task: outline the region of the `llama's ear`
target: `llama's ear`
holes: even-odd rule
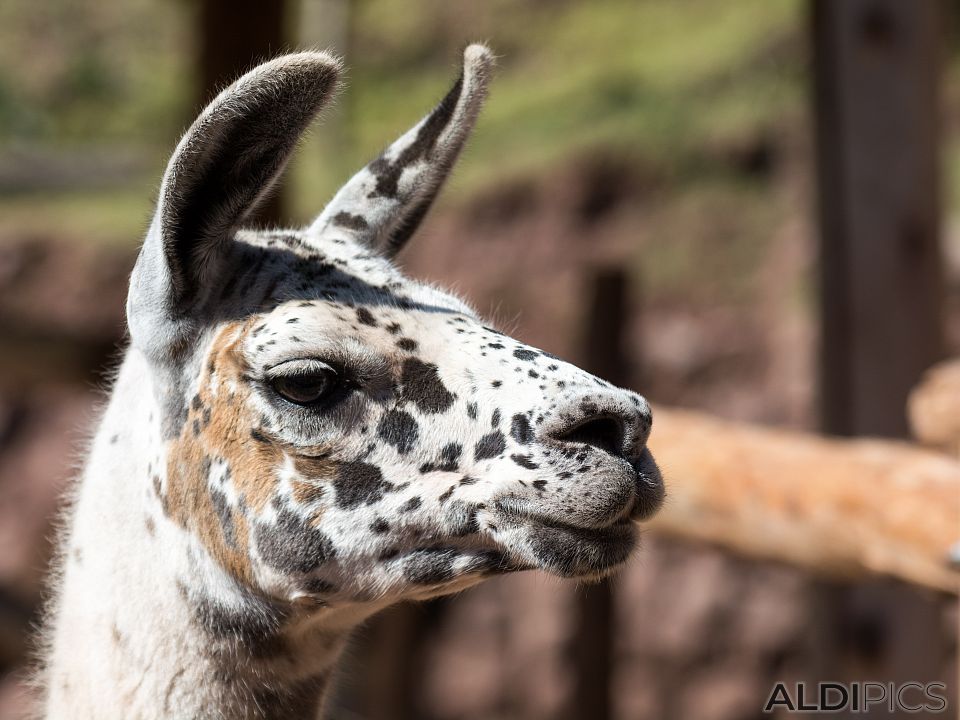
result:
[[[483,45],[473,44],[464,50],[462,75],[436,108],[386,149],[382,154],[353,177],[337,194],[312,225],[309,232],[315,236],[332,227],[351,234],[390,258],[399,251],[417,228],[430,207],[473,127],[487,93],[487,87],[494,61],[492,53]]]
[[[339,73],[339,61],[321,52],[305,52],[283,56],[254,68],[223,91],[210,103],[182,138],[170,160],[161,185],[156,212],[133,275],[128,303],[128,316],[135,342],[140,319],[159,316],[175,319],[188,315],[203,289],[215,279],[217,259],[239,225],[277,179],[302,133],[335,89]]]

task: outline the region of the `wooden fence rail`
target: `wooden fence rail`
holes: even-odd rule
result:
[[[649,527],[665,533],[716,543],[743,555],[782,561],[821,573],[854,578],[870,574],[885,574],[922,586],[954,593],[960,592],[960,573],[949,563],[950,549],[960,538],[960,462],[948,456],[897,441],[875,440],[833,440],[800,433],[760,428],[720,420],[692,412],[655,408],[651,448],[667,479],[668,502]]]

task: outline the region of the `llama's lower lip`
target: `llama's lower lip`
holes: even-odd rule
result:
[[[606,542],[624,537],[624,532],[632,532],[633,523],[631,519],[624,517],[606,526],[594,528],[586,528],[562,522],[557,522],[548,518],[533,516],[527,520],[541,527],[548,527],[564,533],[571,534],[588,541]]]
[[[527,526],[526,543],[536,565],[544,570],[563,577],[599,577],[607,574],[624,563],[637,546],[638,532],[634,522],[628,519],[623,519],[607,527],[594,529],[586,529],[565,524],[532,520]]]
[[[576,523],[570,521],[570,517],[556,508],[545,507],[529,497],[509,495],[493,503],[502,537],[510,539],[504,543],[515,557],[542,570],[562,577],[595,578],[608,574],[624,563],[637,545],[639,530],[634,520],[636,514],[647,516],[660,501],[649,497],[631,497],[628,502],[613,502],[608,510],[598,507],[595,515],[580,514]],[[633,469],[620,460],[617,474],[607,473],[621,480],[629,487],[637,483],[644,483]],[[662,494],[652,493],[659,498]]]

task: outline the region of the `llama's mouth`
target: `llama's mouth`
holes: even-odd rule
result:
[[[537,568],[562,577],[595,578],[607,575],[625,562],[638,544],[639,530],[633,520],[626,516],[603,527],[588,528],[558,521],[553,518],[537,514],[500,512],[501,527],[497,533],[516,560],[515,564],[529,568]]]
[[[535,497],[516,493],[505,494],[495,500],[492,508],[494,537],[522,565],[535,567],[563,577],[596,578],[608,574],[624,563],[637,546],[639,535],[637,521],[646,520],[657,512],[666,497],[661,474],[650,452],[644,449],[635,459],[615,458],[599,463],[592,478],[584,480],[580,497],[548,494]]]
[[[601,577],[611,572],[624,563],[637,546],[639,533],[633,521],[626,519],[601,529],[586,529],[573,526],[543,522],[529,525],[526,535],[527,550],[541,569],[563,577]]]
[[[635,476],[634,480],[636,493],[633,507],[630,513],[631,518],[638,521],[650,519],[660,508],[666,496],[666,492],[662,474],[653,457],[648,449],[644,449],[638,457],[629,459],[628,461]]]
[[[577,487],[535,493],[513,490],[502,494],[493,501],[494,513],[509,522],[527,520],[535,523],[593,531],[601,531],[626,520],[643,521],[653,516],[663,504],[666,493],[661,473],[649,451],[645,450],[635,458],[610,458],[597,462],[591,475],[582,475]]]

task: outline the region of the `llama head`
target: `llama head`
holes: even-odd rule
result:
[[[338,62],[319,52],[283,56],[248,73],[218,96],[186,133],[168,166],[155,216],[132,277],[127,310],[133,348],[148,359],[162,416],[164,458],[150,485],[157,507],[239,586],[273,598],[334,604],[424,597],[454,591],[493,573],[537,567],[563,576],[598,577],[621,565],[636,544],[635,521],[653,514],[664,496],[660,475],[645,445],[652,417],[646,400],[488,327],[458,298],[405,277],[391,262],[429,207],[472,127],[484,96],[493,58],[484,46],[467,48],[461,77],[436,108],[347,183],[313,224],[304,231],[247,232],[237,226],[279,173],[299,136],[336,86]]]

